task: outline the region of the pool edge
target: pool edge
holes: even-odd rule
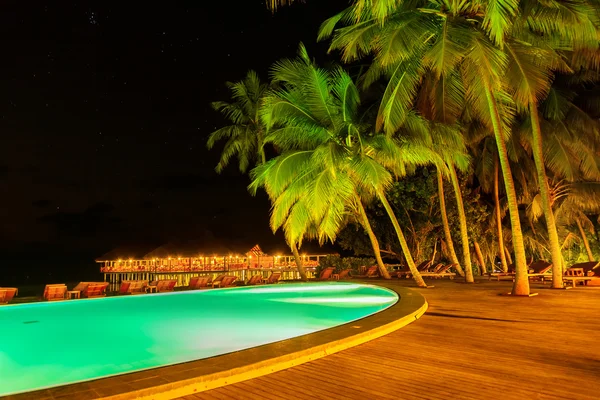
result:
[[[126,400],[130,399],[153,400],[171,399],[194,394],[266,375],[292,367],[342,351],[378,338],[393,332],[419,319],[426,311],[428,307],[427,301],[420,293],[404,288],[390,288],[383,285],[374,285],[385,287],[394,291],[399,295],[399,301],[387,309],[375,314],[350,323],[356,325],[375,318],[379,319],[393,312],[396,307],[404,308],[408,305],[416,306],[410,313],[381,325],[344,337],[305,349],[254,362],[227,370],[129,392],[101,398],[108,400]],[[323,331],[303,336],[318,335],[333,330],[342,328],[349,329],[349,324],[346,324]],[[243,358],[243,353],[254,349],[249,349],[231,353]],[[417,300],[413,297],[419,297],[417,304],[406,304],[407,300]],[[284,343],[303,339],[303,337],[299,337],[285,340]],[[277,345],[276,342],[262,347]]]
[[[399,301],[384,310],[361,319],[321,331],[256,347],[209,358],[84,382],[66,385],[48,389],[5,396],[0,396],[0,400],[51,400],[100,399],[117,400],[140,399],[157,400],[181,397],[252,379],[318,359],[367,342],[395,331],[420,318],[427,311],[428,303],[419,292],[404,288],[391,287],[384,281],[355,281],[355,283],[381,287],[395,292],[399,297]]]

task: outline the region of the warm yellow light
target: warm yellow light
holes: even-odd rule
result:
[[[252,257],[252,255],[250,255],[247,257],[251,259]]]
[[[168,260],[171,260],[171,257],[168,257]]]
[[[181,257],[178,257],[178,260],[181,260]]]

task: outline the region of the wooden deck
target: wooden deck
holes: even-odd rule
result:
[[[577,288],[570,290],[551,290],[547,286],[533,284],[532,289],[541,295],[530,298],[515,298],[497,295],[509,291],[512,282],[481,282],[473,285],[436,280],[434,289],[422,289],[430,305],[428,312],[419,320],[387,336],[336,354],[276,373],[183,398],[187,400],[206,399],[473,399],[600,399],[600,287]],[[411,286],[409,281],[396,281],[396,285]]]

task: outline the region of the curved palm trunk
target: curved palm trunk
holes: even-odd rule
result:
[[[384,206],[391,220],[398,237],[401,247],[409,268],[413,277],[415,281],[419,287],[428,287],[417,269],[400,226],[391,206],[387,200],[384,193],[378,191],[377,194],[378,197]]]
[[[588,239],[586,234],[579,219],[580,218],[576,218],[576,222],[580,232],[588,257],[588,261],[594,261],[594,257],[590,247]]]
[[[530,102],[529,108],[531,119],[533,142],[532,147],[535,165],[537,174],[541,200],[549,238],[551,254],[551,258],[553,266],[552,271],[552,288],[563,288],[563,278],[562,255],[554,216],[551,205],[547,179],[543,157],[542,139],[537,106],[534,102]]]
[[[448,221],[445,199],[443,183],[443,177],[441,172],[438,167],[437,171],[438,193],[440,205],[441,216],[443,225],[444,235],[446,240],[446,244],[449,252],[451,261],[457,266],[455,268],[460,276],[464,276],[464,272],[461,266],[457,256],[454,248]]]
[[[521,295],[528,296],[530,292],[527,264],[522,231],[519,216],[515,187],[509,163],[506,145],[502,131],[501,120],[497,107],[496,101],[490,87],[486,85],[485,92],[493,126],[494,134],[498,150],[498,154],[504,180],[512,230],[513,246],[516,261],[515,268],[515,279],[512,291],[512,295]]]
[[[299,254],[298,249],[295,243],[293,243],[289,245],[291,250],[292,250],[297,267],[298,271],[302,281],[308,281],[307,277],[305,269],[304,269],[301,256]]]
[[[497,155],[494,164],[494,192],[495,212],[497,228],[498,250],[501,262],[502,270],[504,273],[508,272],[508,266],[505,251],[502,228],[502,220],[500,208],[499,193],[499,163]]]
[[[466,216],[464,210],[464,206],[459,181],[455,169],[453,165],[449,165],[448,168],[449,168],[451,180],[455,194],[459,218],[459,222],[464,263],[465,281],[468,283],[474,283],[474,280],[471,262],[470,249],[467,228]]]
[[[378,265],[380,276],[386,279],[391,279],[391,277],[381,258],[380,247],[377,239],[372,229],[365,210],[360,199],[356,200],[357,205],[361,218],[361,224],[366,231],[368,235],[372,245],[376,260]]]
[[[475,252],[479,263],[480,271],[480,272],[482,276],[486,274],[487,270],[487,269],[483,255],[480,249],[479,243],[476,241],[474,242],[474,246]]]

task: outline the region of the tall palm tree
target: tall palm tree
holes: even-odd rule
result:
[[[259,117],[259,110],[262,99],[268,89],[268,85],[261,82],[256,72],[251,70],[243,80],[235,83],[229,82],[225,83],[231,92],[232,102],[217,101],[211,104],[214,109],[222,113],[224,117],[230,121],[231,125],[223,127],[211,133],[207,142],[208,149],[212,149],[217,142],[223,140],[227,140],[216,168],[217,173],[221,173],[233,156],[238,158],[240,172],[246,173],[249,168],[266,161],[264,150],[264,140],[265,128]]]
[[[509,65],[510,56],[504,51],[513,26],[514,17],[519,14],[519,2],[515,0],[503,1],[501,5],[497,2],[487,1],[454,3],[436,2],[399,3],[389,0],[381,0],[376,2],[357,0],[353,6],[324,23],[319,37],[329,37],[340,22],[348,24],[335,32],[331,45],[331,49],[340,49],[344,59],[349,61],[373,53],[373,63],[366,79],[368,84],[385,75],[388,84],[378,119],[379,126],[389,132],[393,132],[405,122],[406,114],[413,105],[415,96],[423,76],[431,72],[435,74],[447,95],[446,100],[454,101],[456,89],[446,82],[448,77],[459,74],[465,93],[466,107],[448,105],[447,110],[469,110],[470,114],[483,123],[494,135],[509,209],[516,263],[516,277],[512,292],[516,295],[529,295],[529,289],[525,253],[515,188],[507,151],[506,140],[509,136],[516,111],[514,102],[503,79]],[[536,20],[522,18],[523,26],[535,25]]]
[[[223,127],[210,134],[207,143],[207,148],[212,149],[219,140],[227,140],[223,149],[220,160],[215,169],[220,174],[229,163],[232,157],[238,158],[240,172],[245,173],[252,166],[266,163],[266,158],[264,150],[264,137],[266,130],[265,126],[260,119],[259,111],[263,98],[269,89],[268,84],[261,82],[256,72],[251,70],[243,80],[235,83],[227,82],[227,86],[231,91],[232,102],[212,102],[212,107],[230,121],[231,125]],[[294,257],[301,280],[308,280],[296,243],[288,243]]]
[[[401,228],[391,206],[386,197],[386,191],[393,181],[391,171],[397,176],[404,176],[408,166],[429,164],[437,156],[419,144],[402,143],[384,135],[375,135],[367,124],[361,122],[358,108],[360,104],[358,90],[347,73],[338,68],[330,72],[316,67],[301,45],[298,59],[280,61],[273,69],[273,80],[284,88],[266,97],[263,109],[263,119],[270,130],[267,139],[283,151],[281,155],[252,171],[253,182],[250,188],[254,190],[263,185],[274,202],[271,224],[274,229],[282,226],[289,241],[300,242],[309,225],[317,225],[320,239],[334,239],[342,225],[343,215],[351,204],[362,203],[370,197],[375,197],[381,201],[396,231],[402,250],[415,279],[420,286],[426,286],[416,268]],[[381,271],[384,276],[388,271]],[[364,226],[369,233],[368,225]]]
[[[549,7],[538,2],[524,1],[521,5],[521,9],[510,36],[504,43],[504,48],[508,58],[508,65],[505,72],[505,81],[509,88],[509,93],[515,101],[518,110],[528,114],[532,137],[531,146],[536,169],[539,192],[547,228],[553,266],[553,288],[563,288],[562,274],[563,274],[561,247],[550,197],[544,157],[543,138],[538,105],[548,95],[555,72],[570,73],[571,69],[560,53],[565,48],[580,51],[584,49],[593,51],[598,49],[598,39],[597,10],[586,1],[576,2],[561,2],[561,8]],[[550,17],[547,12],[554,11]]]

